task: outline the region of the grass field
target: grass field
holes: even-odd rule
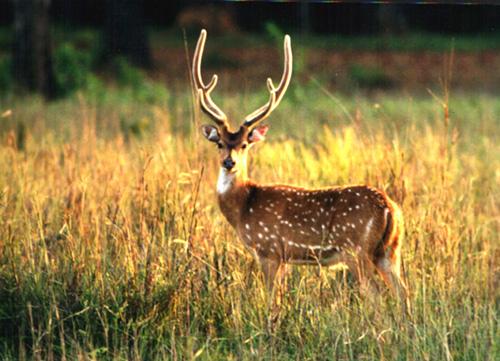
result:
[[[202,139],[196,128],[206,120],[193,107],[189,89],[169,92],[159,85],[147,84],[139,89],[93,86],[66,99],[47,104],[35,97],[5,97],[0,105],[0,199],[0,360],[23,359],[46,360],[60,359],[281,360],[495,360],[500,357],[499,298],[500,101],[496,95],[466,93],[443,95],[440,91],[415,97],[393,93],[368,96],[331,94],[316,82],[293,86],[269,121],[271,129],[266,143],[253,151],[251,177],[262,182],[287,182],[310,187],[366,183],[385,189],[404,209],[407,233],[403,249],[404,273],[411,292],[411,318],[402,317],[392,299],[382,296],[362,298],[340,270],[293,267],[274,327],[269,327],[269,305],[256,265],[216,208],[215,184],[218,170],[215,147]],[[249,91],[217,93],[216,97],[228,114],[241,117],[266,100],[266,93]]]

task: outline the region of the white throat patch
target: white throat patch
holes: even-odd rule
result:
[[[235,174],[233,173],[229,173],[225,168],[221,168],[220,170],[218,179],[217,184],[217,193],[219,194],[223,194],[227,192],[232,186],[235,178]]]

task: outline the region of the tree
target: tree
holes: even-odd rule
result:
[[[50,0],[14,0],[14,31],[13,54],[13,77],[16,83],[23,88],[33,91],[39,92],[47,98],[53,98],[56,94],[56,89],[52,58],[52,46],[51,42],[49,14]]]
[[[122,56],[133,64],[145,68],[150,67],[152,63],[149,44],[145,26],[143,2],[139,0],[106,0],[106,17],[103,38],[103,51],[102,53],[104,62],[108,62],[113,58],[117,56]]]

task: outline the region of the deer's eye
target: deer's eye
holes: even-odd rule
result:
[[[243,149],[247,148],[247,143],[243,143],[245,144],[242,144],[241,149]]]
[[[217,143],[217,145],[218,149],[222,149],[223,148],[223,144],[221,143]]]

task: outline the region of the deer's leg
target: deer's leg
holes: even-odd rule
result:
[[[272,292],[276,283],[281,283],[281,279],[283,275],[283,268],[282,264],[279,260],[275,260],[267,258],[259,258],[260,262],[262,271],[264,276],[264,280],[267,288],[270,292]],[[279,276],[277,279],[277,275]]]
[[[348,267],[351,274],[359,286],[361,293],[367,295],[371,295],[375,292],[377,288],[375,282],[374,284],[373,275],[375,272],[375,267],[372,261],[365,255],[360,255],[354,256],[344,261]]]
[[[376,261],[375,265],[377,270],[390,290],[394,293],[398,299],[398,301],[402,302],[402,306],[405,313],[409,313],[409,298],[406,286],[402,280],[400,274],[400,263],[399,254],[396,254],[394,258],[392,259],[386,256]]]
[[[278,321],[281,308],[282,297],[283,281],[286,270],[286,265],[279,261],[266,258],[260,258],[261,268],[263,272],[265,284],[268,291],[269,300],[268,309],[269,313],[268,317],[268,327],[270,331],[274,330],[277,321]]]

